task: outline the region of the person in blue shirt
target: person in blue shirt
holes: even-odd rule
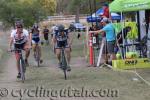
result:
[[[95,31],[90,31],[90,33],[99,34],[99,33],[104,34],[105,32],[106,38],[106,44],[107,42],[106,46],[107,50],[106,48],[107,52],[106,50],[107,55],[112,57],[112,60],[115,60],[116,58],[115,50],[116,38],[115,29],[112,23],[109,22],[111,21],[107,18],[103,18],[101,21],[101,22],[104,27],[102,29]],[[105,59],[107,59],[106,57]]]

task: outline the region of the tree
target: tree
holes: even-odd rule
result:
[[[93,13],[102,6],[103,3],[107,1],[108,0],[70,0],[70,3],[66,6],[68,7],[65,7],[67,11],[69,11],[71,14],[75,14],[76,16],[76,17],[75,21],[78,22],[79,22],[79,15],[80,13],[85,14],[90,14],[92,12]],[[91,6],[91,11],[90,8],[90,4]]]
[[[70,10],[73,14],[74,12],[76,16],[75,21],[75,22],[79,22],[79,15],[81,8],[84,8],[82,7],[86,4],[87,0],[71,0],[71,2],[68,6],[69,12]]]
[[[55,0],[1,0],[0,3],[0,19],[4,24],[8,26],[13,25],[15,20],[18,19],[22,19],[24,23],[25,26],[28,27],[32,25],[34,24],[32,23],[38,22],[42,19],[46,18],[46,16],[54,13],[56,8],[56,5]],[[52,2],[47,2],[47,1],[51,1]]]
[[[39,0],[39,1],[43,8],[46,12],[47,14],[51,14],[51,15],[55,13],[56,9],[56,0]]]

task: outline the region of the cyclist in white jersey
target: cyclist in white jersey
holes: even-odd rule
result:
[[[25,50],[25,62],[27,66],[28,64],[28,59],[30,52],[29,48],[31,48],[29,34],[27,30],[23,29],[23,26],[21,22],[17,22],[16,25],[16,29],[12,30],[10,38],[10,44],[9,42],[10,49],[9,47],[10,51],[12,49],[12,45],[14,45],[14,48],[17,49],[21,49]],[[18,74],[17,78],[20,78],[21,76],[19,70],[20,70],[19,67],[19,56],[18,52],[15,52],[15,54],[17,62],[17,66]]]

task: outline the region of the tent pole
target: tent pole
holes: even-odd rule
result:
[[[125,58],[126,53],[125,46],[125,39],[123,31],[123,29],[125,25],[124,26],[123,16],[123,12],[121,12],[121,20],[122,32],[122,38],[123,42],[122,49],[122,55],[124,60]]]
[[[137,20],[138,32],[138,41],[141,41],[141,37],[140,30],[140,17],[139,19],[140,15],[139,17],[139,11],[137,11]]]
[[[146,26],[146,36],[148,33],[149,26],[150,18],[149,20],[150,14],[150,10],[146,10],[145,13]]]

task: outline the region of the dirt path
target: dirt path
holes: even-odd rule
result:
[[[43,86],[47,89],[56,87],[57,88],[62,88],[63,85],[64,87],[66,83],[60,82],[62,81],[66,82],[64,80],[63,72],[58,68],[57,67],[57,61],[55,56],[54,55],[54,54],[49,46],[43,46],[42,49],[44,63],[38,68],[35,63],[35,61],[33,58],[32,50],[29,58],[29,62],[30,66],[28,68],[27,66],[26,78],[25,83],[22,83],[21,80],[20,80],[16,78],[17,74],[16,64],[15,61],[15,57],[13,54],[9,53],[6,52],[8,45],[7,47],[8,39],[8,35],[1,34],[0,43],[1,41],[0,48],[1,46],[5,54],[4,55],[0,63],[0,69],[2,69],[0,72],[0,100],[17,100],[21,97],[14,98],[11,93],[13,90],[22,89],[36,89],[34,88]],[[73,60],[71,64],[71,66],[80,67],[81,65],[84,66],[84,59],[81,57],[75,57],[77,58],[73,58]],[[1,89],[7,89],[8,91],[8,96],[6,97],[1,97]],[[26,94],[24,94],[22,98],[24,100],[37,100],[37,98],[32,98],[32,99]],[[47,99],[44,98],[44,100],[61,100],[56,98],[54,99],[51,98],[51,99],[47,97]],[[41,96],[38,100],[43,100]],[[69,75],[71,73],[68,73],[68,77]],[[57,83],[57,79],[59,79],[58,81]],[[60,87],[59,85],[60,83]]]

